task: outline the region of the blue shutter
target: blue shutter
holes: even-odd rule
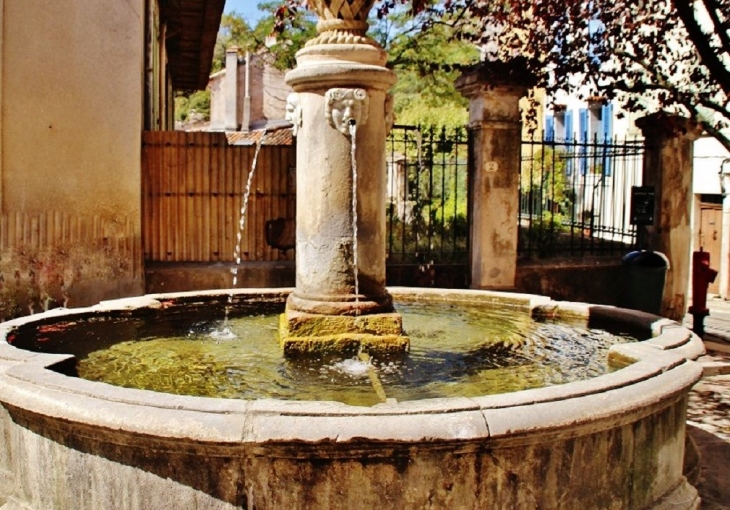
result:
[[[555,120],[553,115],[548,115],[545,120],[546,127],[545,128],[545,141],[550,141],[550,142],[554,141],[555,137]]]
[[[573,148],[569,144],[575,140],[573,129],[573,110],[568,110],[565,114],[565,132],[564,136],[568,153],[566,169],[566,174],[571,175],[573,171],[573,167],[574,163],[573,158]]]
[[[565,116],[565,138],[566,142],[570,142],[574,140],[573,123],[573,111],[566,111]]]
[[[588,131],[589,111],[585,108],[579,109],[579,132],[578,134],[581,145],[579,150],[580,160],[580,170],[582,175],[585,175],[588,166],[587,155]]]
[[[610,145],[612,142],[613,132],[612,134],[613,118],[613,105],[610,103],[602,106],[602,122],[603,152],[603,157],[604,173],[606,176],[610,176],[612,171],[612,160],[610,156]]]
[[[611,139],[613,135],[612,131],[613,117],[613,105],[610,103],[602,106],[602,132],[603,140],[607,141]]]

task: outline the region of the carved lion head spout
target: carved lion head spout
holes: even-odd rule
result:
[[[350,135],[350,126],[355,125],[363,125],[367,122],[369,97],[367,93],[364,89],[356,88],[334,88],[327,91],[325,97],[326,102],[325,111],[326,118],[330,126],[344,134]]]
[[[302,113],[299,94],[294,92],[289,94],[287,97],[285,119],[292,123],[292,132],[293,136],[297,136],[302,123]]]

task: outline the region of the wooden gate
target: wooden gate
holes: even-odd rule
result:
[[[248,175],[252,167],[256,146],[229,145],[225,133],[167,131],[150,131],[143,134],[143,240],[145,261],[196,262],[233,262],[240,214]],[[288,145],[263,145],[261,149],[253,180],[244,229],[240,243],[242,260],[258,261],[293,260],[293,250],[285,252],[267,245],[265,239],[266,221],[282,218],[293,218],[295,214],[295,148]]]

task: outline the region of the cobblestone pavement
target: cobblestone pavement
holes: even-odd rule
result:
[[[730,510],[730,303],[717,299],[709,299],[708,306],[711,315],[705,319],[706,334],[704,338],[708,353],[699,360],[703,365],[706,374],[695,386],[689,395],[688,416],[688,433],[699,449],[701,472],[699,481],[696,485],[702,499],[701,510]],[[684,322],[691,326],[691,316]]]

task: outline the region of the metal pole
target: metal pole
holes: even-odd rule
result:
[[[721,189],[723,197],[722,212],[722,229],[720,259],[720,273],[719,292],[721,297],[726,300],[730,298],[729,294],[730,280],[730,158],[727,158],[722,161],[719,172],[721,184]]]

